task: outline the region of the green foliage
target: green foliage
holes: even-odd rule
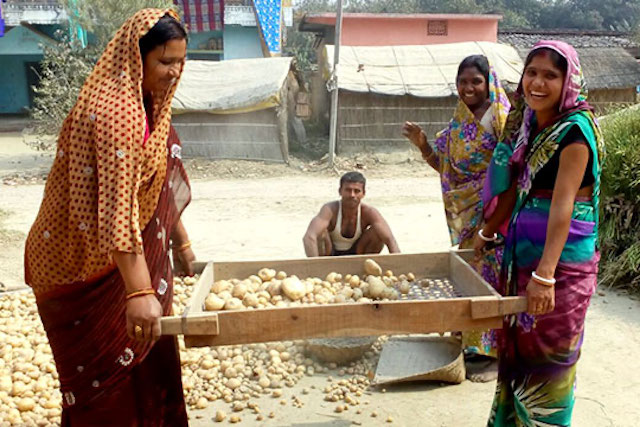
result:
[[[65,118],[75,103],[80,90],[97,59],[97,53],[94,47],[82,49],[77,41],[73,41],[59,33],[59,44],[43,46],[44,58],[41,64],[41,80],[35,90],[34,106],[30,113],[35,126],[30,130],[37,138],[24,142],[39,150],[50,150],[55,149],[56,137]]]
[[[139,10],[146,8],[175,9],[175,6],[172,0],[62,0],[68,13],[72,16],[76,16],[79,24],[89,32],[94,35],[97,41],[96,46],[100,54],[115,33],[125,21]],[[77,5],[74,9],[74,4]]]
[[[313,70],[314,66],[317,62],[316,53],[314,46],[315,35],[312,33],[299,31],[298,27],[302,18],[303,14],[297,13],[294,17],[294,26],[287,28],[285,43],[283,47],[283,54],[287,56],[291,56],[296,58],[296,64],[299,70],[305,74]]]
[[[29,145],[41,150],[55,150],[56,138],[63,121],[75,103],[81,88],[106,45],[126,19],[141,9],[150,7],[163,8],[173,8],[173,2],[169,0],[63,0],[68,16],[74,16],[77,23],[91,34],[93,42],[83,49],[78,40],[72,39],[66,35],[69,31],[57,33],[58,44],[43,47],[44,53],[40,83],[35,89],[34,107],[30,113],[35,123],[32,131],[37,137]]]
[[[607,151],[602,176],[602,206],[600,230],[600,242],[602,251],[601,274],[601,284],[630,287],[640,290],[640,210],[640,148],[640,109],[632,108],[607,117],[603,122],[603,130]]]
[[[598,29],[622,31],[632,31],[637,27],[640,22],[640,1],[636,0],[570,0],[565,2],[574,10],[590,11],[595,15],[597,15],[596,19],[601,22],[600,26],[593,29]],[[590,28],[582,26],[578,28]]]
[[[495,13],[504,15],[500,24],[501,28],[551,28],[599,30],[633,31],[640,22],[640,0],[473,0],[344,0],[345,12],[393,13]],[[311,12],[324,11],[335,11],[335,0],[299,0],[296,4],[299,11]]]
[[[350,0],[345,2],[345,12],[358,12],[381,13],[412,13],[420,9],[420,0]]]

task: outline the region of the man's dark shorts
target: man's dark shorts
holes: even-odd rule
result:
[[[355,242],[352,246],[352,247],[346,250],[342,251],[337,250],[333,247],[332,250],[331,256],[342,256],[353,255],[357,255],[356,251],[358,242]]]

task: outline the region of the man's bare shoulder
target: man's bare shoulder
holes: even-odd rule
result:
[[[376,208],[369,204],[363,203],[361,203],[361,208],[362,214],[379,214],[379,212]]]
[[[316,216],[317,217],[321,217],[326,219],[330,219],[331,222],[334,222],[337,217],[338,209],[339,209],[339,205],[338,201],[331,201],[333,202],[328,202],[323,205]]]
[[[369,204],[361,203],[361,212],[363,225],[368,225],[376,219],[381,216],[381,215],[377,209]]]
[[[326,203],[322,206],[321,210],[328,209],[335,215],[338,211],[339,207],[339,201],[331,201]]]

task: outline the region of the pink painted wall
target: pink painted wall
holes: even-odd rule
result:
[[[385,17],[387,18],[361,17],[355,18],[345,17],[343,21],[343,27],[342,44],[349,46],[376,46],[409,45],[440,44],[473,41],[480,41],[497,42],[498,18],[446,19],[448,30],[446,36],[430,36],[427,31],[429,19],[420,19],[415,17],[405,18]],[[313,17],[308,21],[330,25],[335,25],[335,18],[329,17]]]

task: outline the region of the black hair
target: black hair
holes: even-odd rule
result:
[[[342,188],[343,184],[348,182],[351,183],[362,183],[363,185],[363,189],[365,188],[366,184],[366,179],[362,173],[355,171],[351,171],[353,172],[348,172],[343,175],[340,179],[340,188]]]
[[[488,86],[489,78],[490,68],[488,60],[486,56],[482,55],[472,55],[463,59],[459,65],[457,74],[456,79],[456,84],[463,71],[469,68],[474,67],[484,76]]]
[[[548,55],[551,61],[555,67],[562,71],[562,74],[566,76],[568,69],[568,63],[566,59],[561,54],[554,50],[549,48],[538,48],[540,49],[535,49],[529,52],[524,65],[525,70],[535,56],[544,53]]]
[[[188,40],[187,33],[181,23],[169,15],[165,15],[139,40],[139,46],[142,60],[144,63],[147,54],[157,47],[165,44],[171,40]]]

